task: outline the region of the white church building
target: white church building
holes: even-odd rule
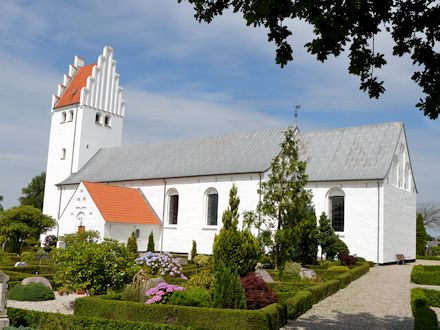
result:
[[[112,48],[106,45],[96,64],[85,65],[82,58],[76,57],[52,101],[51,124],[43,213],[53,216],[59,224],[51,233],[59,236],[77,231],[79,225],[85,226],[86,230],[98,230],[101,236],[117,239],[125,243],[132,232],[137,234],[139,250],[145,251],[150,231],[154,233],[156,250],[188,253],[195,239],[199,253],[211,253],[214,236],[222,228],[221,215],[228,205],[229,191],[234,183],[237,187],[240,200],[240,212],[255,210],[260,197],[257,190],[261,181],[266,180],[271,161],[279,151],[285,128],[267,129],[214,136],[121,146],[125,108]],[[372,125],[298,133],[301,158],[307,162],[308,187],[311,191],[317,216],[324,212],[328,214],[336,232],[348,246],[351,253],[382,264],[396,262],[396,254],[402,254],[409,259],[415,259],[416,235],[416,190],[404,126],[400,121]]]

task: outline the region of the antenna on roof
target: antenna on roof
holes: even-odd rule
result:
[[[301,105],[297,104],[294,106],[294,110],[295,124],[296,128],[298,125],[298,120],[297,122],[298,115],[298,111],[301,107]]]

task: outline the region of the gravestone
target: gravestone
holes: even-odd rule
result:
[[[0,329],[2,329],[9,326],[9,320],[7,314],[6,302],[7,284],[9,278],[7,275],[0,271]]]

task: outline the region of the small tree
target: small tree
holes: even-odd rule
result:
[[[39,175],[34,177],[31,181],[28,186],[24,187],[22,190],[22,195],[19,199],[21,205],[30,205],[35,207],[41,210],[43,209],[44,194],[46,174],[47,173],[43,172]]]
[[[149,236],[148,241],[147,251],[151,252],[155,252],[154,236],[153,231],[151,231]]]
[[[417,214],[416,221],[416,254],[420,256],[424,256],[426,247],[427,235],[424,224],[424,219],[422,214]]]
[[[12,244],[15,248],[14,252],[21,253],[22,248],[26,243],[26,241],[34,239],[56,225],[55,220],[49,216],[44,215],[39,209],[32,206],[26,206],[13,207],[1,213],[0,218],[0,236],[3,236],[10,240]]]
[[[329,258],[329,252],[334,251],[334,246],[337,240],[337,236],[334,230],[331,225],[330,221],[327,216],[325,212],[323,212],[320,217],[319,222],[318,242],[321,247],[321,262],[323,259],[323,254],[325,253],[327,258]]]
[[[306,166],[305,162],[299,160],[298,143],[295,136],[295,131],[291,126],[284,132],[284,140],[281,144],[281,151],[274,159],[270,167],[270,171],[267,180],[261,183],[259,190],[262,199],[258,206],[258,210],[263,218],[261,225],[265,225],[266,229],[261,231],[261,235],[268,237],[275,228],[275,234],[269,248],[274,259],[275,266],[282,268],[285,262],[293,257],[295,245],[298,245],[295,227],[303,220],[308,219],[312,196],[310,190],[304,189],[307,183]]]
[[[197,255],[197,244],[195,240],[192,240],[191,258],[191,261],[194,261],[194,259]]]
[[[215,238],[213,248],[213,254],[214,264],[224,263],[228,268],[242,276],[250,272],[254,271],[260,252],[260,248],[257,239],[252,235],[248,229],[241,231],[238,230],[238,208],[240,200],[237,195],[237,188],[234,184],[230,191],[228,208],[224,213],[222,219],[223,223],[223,227]]]
[[[240,276],[227,267],[222,261],[217,263],[215,273],[215,279],[214,304],[214,308],[246,309],[246,297],[245,292],[240,282]]]
[[[135,232],[132,232],[131,236],[128,239],[127,244],[127,248],[133,255],[137,257],[138,250],[137,239]]]
[[[3,210],[3,207],[1,203],[2,201],[3,203],[3,197],[4,196],[0,195],[0,212],[4,211]]]

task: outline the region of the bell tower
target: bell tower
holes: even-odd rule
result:
[[[69,66],[68,74],[64,74],[63,83],[58,85],[57,94],[52,96],[51,115],[51,124],[47,165],[44,201],[43,212],[58,220],[65,198],[57,185],[73,173],[75,173],[84,166],[100,148],[121,146],[122,138],[123,121],[125,110],[125,103],[122,98],[122,89],[119,85],[119,75],[116,71],[116,62],[113,58],[113,49],[106,45],[96,63],[85,65],[83,58],[75,56],[73,65]]]

